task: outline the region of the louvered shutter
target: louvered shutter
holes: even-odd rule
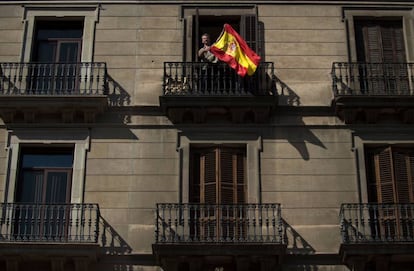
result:
[[[403,29],[401,20],[392,21],[388,20],[383,21],[379,20],[356,20],[355,26],[357,45],[358,61],[362,62],[371,63],[367,68],[363,70],[364,73],[362,77],[367,79],[370,84],[370,89],[379,92],[386,92],[390,93],[401,92],[405,93],[409,90],[408,77],[408,72],[405,64],[406,60]]]
[[[408,235],[413,236],[412,217],[410,209],[399,204],[414,203],[413,178],[412,174],[414,167],[414,153],[412,149],[402,148],[385,147],[383,148],[371,150],[367,153],[372,153],[372,156],[368,155],[368,159],[372,158],[373,163],[368,162],[367,165],[372,165],[374,172],[378,202],[384,204],[378,209],[377,213],[372,219],[378,224],[382,237],[395,239],[406,238]],[[367,176],[370,178],[372,171],[368,166]],[[370,187],[373,181],[368,180],[368,184]],[[371,195],[370,202],[374,198]]]
[[[402,204],[414,202],[413,187],[413,179],[412,172],[414,156],[413,152],[409,150],[405,149],[396,149],[393,154],[394,158],[394,165],[396,185],[397,196],[398,196],[397,202]]]
[[[240,35],[244,38],[248,45],[253,51],[258,52],[258,38],[257,31],[258,29],[257,16],[253,14],[251,15],[242,15],[241,20]]]
[[[376,176],[377,182],[377,191],[378,201],[381,203],[396,203],[396,194],[394,190],[394,178],[393,174],[394,170],[393,171],[392,155],[391,146],[386,148],[378,151],[378,153],[374,156]]]
[[[369,23],[363,27],[364,42],[366,62],[373,63],[379,63],[383,62],[382,49],[381,34],[381,30],[380,26],[370,23]]]
[[[231,204],[235,203],[236,198],[235,181],[234,166],[235,162],[234,159],[234,155],[229,150],[222,148],[219,153],[220,159],[220,185],[219,189],[220,191],[220,195],[219,204]]]
[[[217,158],[217,149],[208,150],[200,156],[201,179],[200,180],[201,191],[200,200],[201,203],[216,204],[218,203],[217,194],[217,187],[218,183],[217,174],[218,169]]]
[[[220,152],[220,188],[221,194],[220,203],[225,204],[229,204],[244,203],[245,197],[245,157],[244,153],[240,149],[226,148],[222,148]]]

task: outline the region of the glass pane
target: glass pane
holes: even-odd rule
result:
[[[20,187],[18,197],[18,202],[29,203],[42,203],[43,185],[43,178],[44,176],[42,171],[34,171],[24,170],[22,178],[20,181]]]
[[[45,199],[45,203],[66,203],[67,201],[67,194],[68,176],[68,172],[63,171],[61,172],[48,172],[47,175],[46,194]]]
[[[22,165],[24,168],[33,167],[72,167],[73,163],[73,155],[71,154],[24,154],[23,157]]]
[[[71,62],[78,62],[78,58],[79,44],[78,42],[63,42],[61,43],[60,44],[59,53],[59,57],[58,62],[62,63],[62,62],[66,63]]]
[[[37,56],[36,61],[41,62],[53,62],[55,61],[56,49],[56,42],[40,41],[38,44]]]

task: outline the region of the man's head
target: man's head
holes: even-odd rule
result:
[[[211,44],[210,43],[210,35],[208,33],[204,33],[201,38],[202,40],[202,44],[207,45]]]

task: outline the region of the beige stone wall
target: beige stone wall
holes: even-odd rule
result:
[[[259,20],[264,23],[265,31],[265,41],[266,61],[274,61],[277,77],[287,85],[290,91],[285,90],[284,95],[292,94],[297,96],[302,106],[330,105],[332,96],[330,72],[333,61],[346,61],[347,57],[345,25],[341,20],[341,6],[329,5],[261,5],[258,10]]]
[[[18,5],[2,5],[0,9],[0,62],[19,62],[22,48],[22,40],[23,36],[24,24],[22,20],[23,9]]]
[[[85,202],[94,202],[99,203],[102,216],[119,234],[135,252],[144,253],[152,253],[151,245],[154,241],[155,233],[155,210],[156,203],[171,202],[178,202],[178,156],[176,150],[176,130],[127,129],[129,138],[120,138],[114,137],[121,128],[97,128],[92,130],[92,141],[90,151],[88,155],[85,191]]]
[[[180,61],[182,52],[182,38],[181,23],[179,19],[179,5],[116,5],[104,4],[100,14],[100,20],[96,27],[95,60],[107,62],[109,75],[126,90],[130,96],[131,104],[142,105],[158,105],[158,96],[162,94],[163,61]]]
[[[338,252],[340,242],[338,214],[341,203],[357,201],[357,193],[356,172],[352,147],[351,136],[348,130],[323,128],[315,129],[303,127],[282,127],[273,129],[263,142],[263,150],[261,162],[262,166],[261,171],[263,202],[277,202],[282,204],[282,216],[288,227],[288,234],[289,238],[288,247],[293,250],[297,244],[299,250],[306,251],[303,246],[311,246],[306,249],[322,252],[328,252],[333,253]]]

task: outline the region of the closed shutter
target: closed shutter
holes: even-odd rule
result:
[[[367,151],[367,170],[368,184],[370,196],[369,198],[370,202],[389,203],[414,203],[414,180],[413,176],[414,164],[414,150],[406,148],[389,147],[372,149]],[[374,195],[374,189],[376,190]]]
[[[245,150],[242,148],[235,148],[220,146],[213,148],[197,148],[192,150],[191,158],[190,181],[190,201],[195,202],[213,204],[228,204],[245,203]]]
[[[394,183],[393,166],[392,159],[391,146],[379,151],[374,157],[375,163],[375,168],[377,179],[377,191],[378,201],[381,203],[396,203],[397,201],[396,194],[394,190]]]
[[[368,91],[395,93],[403,93],[409,91],[408,77],[408,73],[406,65],[406,58],[404,42],[404,34],[401,20],[355,20],[355,27],[357,46],[358,61],[371,64],[361,71],[363,75],[362,79],[366,79],[369,83],[368,87],[365,83],[365,88],[369,87]]]
[[[243,15],[241,18],[241,27],[240,34],[245,40],[248,45],[253,51],[257,52],[258,48],[258,43],[257,28],[258,30],[257,16],[255,15]]]
[[[195,148],[191,150],[191,160],[190,165],[194,167],[190,170],[191,174],[190,187],[190,200],[195,203],[208,204],[208,206],[202,205],[200,211],[197,212],[200,221],[193,224],[190,230],[196,239],[211,240],[220,240],[227,239],[232,240],[244,233],[244,227],[240,223],[240,218],[244,216],[243,208],[234,205],[244,203],[246,196],[245,167],[246,153],[244,148],[235,148],[224,146],[219,146],[210,148]]]
[[[414,181],[412,172],[414,168],[414,150],[407,148],[398,148],[389,146],[387,147],[372,149],[368,150],[367,157],[372,163],[368,161],[367,175],[368,179],[369,197],[370,202],[377,202],[384,205],[378,209],[376,216],[379,219],[373,219],[379,224],[377,224],[383,237],[397,239],[411,237],[414,235],[412,221],[411,208],[399,204],[405,204],[414,203],[414,191],[413,189]],[[376,193],[373,190],[375,187]]]

